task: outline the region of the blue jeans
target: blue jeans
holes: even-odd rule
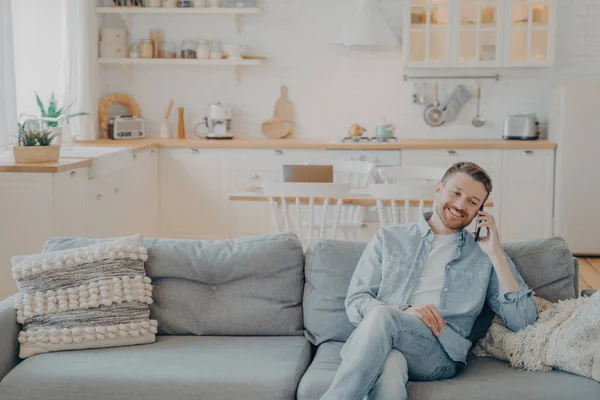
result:
[[[330,387],[320,400],[360,400],[364,398],[381,400],[394,399],[407,399],[406,381],[410,380],[425,381],[447,379],[453,377],[461,367],[447,355],[433,333],[418,317],[407,314],[396,308],[388,306],[377,306],[368,313],[352,334],[341,351],[342,362]]]

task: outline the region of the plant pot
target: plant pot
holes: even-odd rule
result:
[[[13,147],[14,158],[16,163],[26,163],[49,162],[54,162],[59,160],[60,150],[60,146],[55,145],[47,146],[41,146],[38,145],[34,146],[17,146]]]

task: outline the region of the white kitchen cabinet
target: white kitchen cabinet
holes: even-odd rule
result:
[[[411,67],[447,66],[451,64],[451,54],[450,49],[451,43],[453,0],[408,0],[408,10],[405,14],[405,27],[403,47],[405,63]]]
[[[12,267],[11,260],[12,256],[39,253],[45,241],[54,236],[53,174],[40,173],[2,172],[0,176],[0,223],[2,227],[0,231],[0,299],[6,298],[17,290],[12,274]]]
[[[231,237],[241,237],[271,233],[276,231],[276,227],[272,218],[269,203],[265,202],[251,202],[229,201],[229,231]],[[231,171],[229,190],[231,192],[248,192],[260,190],[261,181],[281,181],[281,174],[275,171]]]
[[[74,170],[53,174],[55,236],[73,236],[106,237],[131,235],[138,233],[150,237],[158,235],[158,161],[155,149],[133,154],[133,166],[109,175],[90,180],[87,167]]]
[[[554,47],[556,27],[556,11],[557,5],[554,0],[506,0],[507,5],[505,13],[505,32],[504,65],[518,67],[539,66],[552,66],[554,58]]]
[[[126,182],[126,186],[128,189],[128,197],[127,204],[121,205],[128,208],[127,229],[127,234],[134,234],[139,233],[146,237],[157,237],[159,233],[158,224],[159,210],[158,167],[158,151],[154,149],[133,153],[133,166],[127,171]]]
[[[553,183],[554,179],[554,150],[503,150],[503,159],[502,182],[503,187],[502,200],[502,225],[504,241],[522,241],[552,236]]]
[[[221,239],[229,237],[227,186],[228,179],[227,166],[227,161],[223,150],[215,149],[162,149],[159,153],[160,221],[160,237],[172,238]]]
[[[404,23],[404,65],[409,68],[464,67],[482,68],[489,67],[544,67],[553,66],[556,30],[556,0],[408,0]]]
[[[87,236],[102,238],[106,237],[125,236],[132,233],[130,229],[130,204],[129,200],[131,193],[131,189],[128,185],[127,175],[129,171],[125,170],[95,179],[89,180],[86,187]]]
[[[54,232],[55,236],[86,236],[90,234],[89,229],[90,228],[88,219],[89,211],[86,206],[87,200],[86,193],[89,177],[87,166],[77,169],[53,174],[54,220]]]
[[[454,64],[458,66],[489,67],[497,67],[501,65],[502,57],[501,49],[502,31],[500,23],[502,12],[503,0],[459,0],[456,4],[456,11],[457,17],[453,26],[454,40],[455,46],[453,46]]]

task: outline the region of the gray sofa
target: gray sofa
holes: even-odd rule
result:
[[[216,399],[318,399],[330,384],[340,363],[339,350],[353,329],[344,312],[346,288],[366,243],[323,240],[314,241],[305,255],[297,238],[289,233],[223,241],[144,239],[149,253],[146,272],[153,280],[155,301],[151,306],[152,318],[159,320],[159,336],[154,344],[127,347],[40,354],[19,362],[17,336],[18,332],[12,298],[0,303],[0,399],[62,400],[73,399]],[[453,379],[426,383],[409,382],[410,399],[600,399],[600,385],[593,380],[562,372],[527,372],[511,369],[506,363],[490,359],[471,357],[467,369]],[[577,262],[561,238],[503,245],[536,295],[555,301],[575,296],[578,291]],[[53,238],[44,245],[44,252],[91,245],[96,240],[80,238]],[[486,307],[476,322],[471,339],[475,341],[484,334],[494,314]]]

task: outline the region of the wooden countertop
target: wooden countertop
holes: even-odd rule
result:
[[[69,158],[67,159],[61,159],[56,162],[28,163],[27,164],[21,163],[17,163],[10,161],[0,160],[0,172],[17,172],[40,173],[56,173],[75,169],[88,166],[92,164],[92,159],[81,159]]]
[[[415,149],[556,149],[556,144],[546,140],[525,141],[494,139],[429,139],[401,138],[398,143],[340,143],[325,139],[298,139],[236,138],[229,140],[214,140],[198,138],[184,139],[170,139],[149,138],[137,140],[117,140],[103,139],[77,143],[80,145],[126,147],[132,147],[134,152],[153,148],[228,148],[265,149],[320,149],[353,150],[392,150]]]
[[[340,143],[325,139],[298,139],[236,138],[229,140],[212,140],[199,138],[187,139],[171,139],[148,138],[137,140],[117,140],[103,139],[77,142],[78,146],[130,147],[134,153],[154,148],[205,148],[228,149],[312,149],[335,150],[396,150],[419,149],[556,149],[556,144],[546,140],[524,141],[513,141],[498,139],[427,139],[401,138],[398,143]],[[57,162],[45,163],[20,164],[0,159],[0,172],[44,172],[55,173],[91,165],[91,159],[78,159],[69,158],[61,159]]]

